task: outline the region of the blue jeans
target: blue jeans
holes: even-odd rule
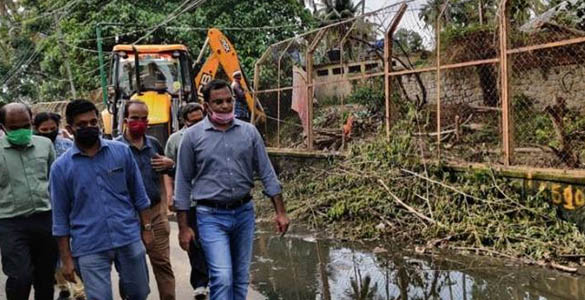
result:
[[[255,224],[254,206],[252,200],[238,208],[230,210],[218,209],[200,205],[197,206],[197,221],[199,232],[199,236],[205,255],[208,266],[210,281],[210,300],[245,300],[249,283],[249,270],[251,262]]]
[[[112,300],[111,268],[113,262],[119,274],[120,282],[120,286],[129,300],[145,300],[150,292],[148,269],[146,262],[146,250],[141,240],[128,245],[110,250],[83,256],[76,258],[76,265],[81,275],[84,285],[87,299],[96,300]]]

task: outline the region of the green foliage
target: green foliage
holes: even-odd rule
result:
[[[497,27],[490,25],[473,24],[466,27],[454,27],[452,26],[445,28],[445,30],[441,32],[441,43],[445,49],[450,46],[454,42],[461,41],[463,42],[471,36],[479,34],[490,34],[496,33]]]
[[[585,2],[581,1],[569,0],[560,1],[558,0],[553,2],[559,2],[558,9],[561,12],[555,16],[555,21],[566,26],[579,29],[581,30],[585,30]]]
[[[343,19],[350,18],[354,17],[357,13],[362,4],[361,2],[356,4],[354,4],[352,0],[321,0],[322,9],[318,11],[318,15],[320,19],[326,23],[334,23],[339,21]]]
[[[381,80],[374,80],[373,82],[369,82],[366,84],[358,84],[354,86],[352,92],[347,99],[347,103],[355,103],[363,105],[367,107],[370,112],[378,112],[383,110],[385,103],[385,98],[384,85]]]
[[[417,140],[412,137],[410,119],[396,123],[391,133],[392,139],[387,143],[381,135],[374,141],[353,146],[347,158],[322,169],[313,168],[297,171],[285,181],[285,191],[289,209],[293,217],[304,219],[318,228],[325,228],[340,237],[354,238],[388,237],[397,242],[405,242],[411,245],[426,245],[430,241],[444,240],[448,247],[478,249],[487,254],[500,253],[506,256],[525,258],[529,261],[546,260],[563,261],[562,255],[577,254],[585,245],[585,239],[576,226],[560,219],[544,192],[526,194],[520,181],[496,178],[491,171],[468,173],[449,173],[439,165],[426,165],[419,161]],[[434,222],[426,221],[408,210],[395,199],[400,199],[419,214],[431,218]],[[411,108],[412,113],[406,114],[411,117],[416,116],[416,111]]]
[[[9,61],[0,61],[0,77],[8,75],[11,67],[17,65],[19,54],[29,57],[29,49],[42,49],[36,59],[32,61],[20,80],[13,81],[16,87],[0,92],[0,98],[11,101],[12,95],[27,97],[33,100],[40,98],[44,101],[58,100],[70,98],[69,84],[64,66],[65,59],[70,61],[75,85],[80,94],[84,94],[100,86],[97,55],[96,28],[97,23],[123,23],[127,26],[107,26],[103,28],[104,50],[109,52],[115,44],[133,43],[151,29],[165,20],[185,1],[173,0],[132,1],[128,0],[110,1],[89,0],[85,1],[47,0],[36,1],[28,0],[21,3],[26,21],[22,23],[21,34],[10,37],[3,33],[4,27],[0,27],[0,39],[8,38],[14,45],[15,37],[21,37],[29,42],[28,46],[11,45],[6,51],[10,56]],[[234,44],[241,60],[242,67],[248,77],[252,77],[254,63],[270,44],[305,31],[316,25],[310,12],[300,2],[285,0],[264,1],[210,0],[198,7],[185,12],[171,22],[157,30],[140,43],[182,43],[190,48],[192,56],[196,57],[206,37],[206,28],[215,27],[224,28],[275,27],[271,29],[253,30],[222,30]],[[22,96],[29,76],[34,91]],[[62,28],[63,40],[58,38],[56,27]],[[57,11],[48,15],[47,11]],[[0,46],[0,55],[4,50]],[[16,29],[17,25],[10,25]],[[201,28],[195,30],[188,28]]]
[[[413,53],[418,52],[424,49],[423,47],[422,38],[416,31],[403,28],[401,28],[393,35],[394,39],[393,46],[397,52],[403,49],[409,53]]]

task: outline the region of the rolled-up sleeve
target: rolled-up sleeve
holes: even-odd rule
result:
[[[175,194],[174,205],[177,210],[189,210],[191,202],[192,183],[191,183],[194,176],[195,156],[192,145],[191,135],[189,132],[185,132],[184,136],[179,148],[177,162],[176,164],[177,168],[175,176]]]
[[[278,179],[271,163],[263,141],[257,129],[253,127],[253,143],[254,159],[253,161],[255,170],[258,174],[263,184],[265,190],[264,193],[270,197],[273,197],[279,194],[281,194],[282,190],[281,184]]]
[[[68,190],[64,172],[57,166],[52,166],[50,173],[50,182],[49,186],[52,209],[52,217],[53,221],[52,230],[53,235],[58,237],[70,235],[70,230],[69,217],[71,209],[72,198]]]
[[[131,152],[130,148],[126,148],[126,154],[125,152],[126,162],[126,175],[128,190],[130,194],[131,200],[138,211],[142,211],[150,207],[150,199],[149,199],[137,164],[134,159],[133,155]]]

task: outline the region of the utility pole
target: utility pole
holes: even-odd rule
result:
[[[362,15],[366,14],[365,13],[366,4],[366,0],[363,0],[362,3]]]
[[[69,81],[70,85],[71,92],[74,99],[77,98],[76,90],[74,84],[72,76],[70,64],[69,57],[67,50],[64,50],[64,62]],[[57,31],[59,42],[62,46],[65,46],[63,41],[63,37],[61,29],[59,24],[59,20],[55,14],[55,24]],[[66,49],[66,47],[62,47],[62,49]]]

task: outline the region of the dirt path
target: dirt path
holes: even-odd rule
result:
[[[189,283],[189,278],[190,266],[187,254],[179,247],[177,239],[178,229],[176,222],[171,222],[171,260],[176,279],[176,293],[177,299],[192,299],[192,289]],[[150,281],[151,293],[148,299],[158,299],[158,293],[155,280],[153,276],[152,270],[150,267]],[[5,284],[6,278],[4,274],[0,271],[0,300],[6,299],[5,290]],[[256,291],[250,289],[248,295],[248,300],[263,300],[267,298]],[[114,286],[117,286],[118,279],[116,271],[112,271],[112,281]],[[117,289],[114,287],[114,297],[116,300],[120,300]]]

